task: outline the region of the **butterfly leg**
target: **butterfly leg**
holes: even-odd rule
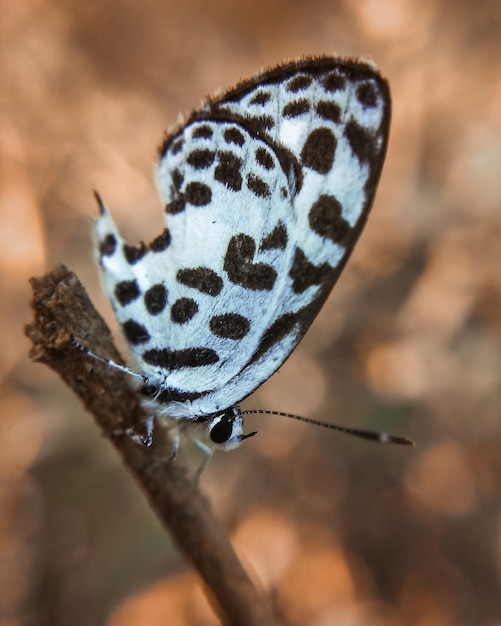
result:
[[[170,454],[166,455],[161,455],[163,460],[166,462],[174,461],[178,454],[180,445],[181,434],[181,430],[179,421],[162,415],[158,415],[159,423],[161,425],[162,431],[166,432],[170,437],[172,445]]]
[[[142,422],[144,426],[143,432],[138,432],[134,427],[130,427],[125,430],[125,434],[129,437],[136,443],[143,445],[146,447],[150,447],[153,442],[153,434],[155,419],[154,415]]]
[[[172,442],[173,444],[171,453],[168,459],[169,462],[174,461],[179,451],[180,441],[180,435],[179,428],[176,428],[174,434],[172,438]]]
[[[198,484],[200,480],[200,477],[212,458],[213,451],[205,446],[198,446],[197,442],[193,442],[206,453],[206,455],[195,472],[193,478],[195,483]]]
[[[212,457],[214,450],[202,442],[196,439],[192,439],[193,443],[201,450],[205,453],[205,458],[204,458],[195,472],[193,477],[196,484],[198,484],[201,476],[203,472],[209,463]]]

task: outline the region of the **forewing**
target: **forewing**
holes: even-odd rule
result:
[[[237,402],[271,376],[290,354],[314,319],[340,274],[366,221],[374,196],[385,156],[390,122],[390,97],[387,82],[371,67],[362,63],[323,58],[306,60],[276,68],[241,84],[218,99],[207,103],[202,113],[223,117],[230,115],[240,119],[257,137],[264,138],[274,147],[293,188],[293,219],[287,235],[293,244],[286,261],[287,268],[274,299],[273,324],[263,329],[258,348],[249,360],[242,364],[242,371],[214,396],[216,402]]]

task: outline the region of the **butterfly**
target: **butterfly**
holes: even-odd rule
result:
[[[99,259],[104,288],[145,383],[144,391],[152,414],[166,418],[210,454],[215,449],[232,449],[254,433],[244,434],[240,402],[267,380],[286,360],[312,323],[338,278],[364,226],[372,204],[386,152],[390,120],[390,87],[371,64],[322,56],[287,63],[268,70],[207,101],[172,132],[167,133],[158,151],[157,181],[165,208],[166,228],[148,244],[127,245],[99,197],[101,214],[96,223]]]

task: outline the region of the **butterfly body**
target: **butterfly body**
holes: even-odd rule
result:
[[[142,375],[147,376],[150,410],[190,426],[208,428],[210,446],[233,448],[244,438],[241,415],[236,405],[272,375],[288,357],[309,327],[336,281],[362,229],[370,209],[384,159],[389,127],[390,101],[387,83],[367,64],[324,57],[287,64],[264,73],[209,101],[192,114],[184,125],[166,137],[159,150],[157,181],[165,206],[167,228],[148,245],[130,246],[124,242],[105,207],[96,223],[100,265],[105,289]]]

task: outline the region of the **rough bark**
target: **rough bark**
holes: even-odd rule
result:
[[[34,343],[29,355],[33,361],[44,363],[57,372],[81,400],[142,487],[156,513],[173,536],[180,549],[198,571],[213,606],[224,624],[239,626],[261,626],[273,623],[272,614],[268,601],[255,588],[237,558],[224,529],[215,516],[207,499],[199,490],[197,483],[177,458],[174,462],[164,461],[158,452],[158,441],[148,447],[136,442],[123,432],[130,427],[139,428],[145,417],[138,394],[132,388],[129,376],[90,357],[72,344],[72,336],[76,337],[86,346],[98,354],[119,363],[123,362],[113,343],[112,336],[104,321],[95,309],[76,275],[63,266],[58,266],[50,273],[40,278],[32,278],[34,320],[26,328],[26,334]]]

